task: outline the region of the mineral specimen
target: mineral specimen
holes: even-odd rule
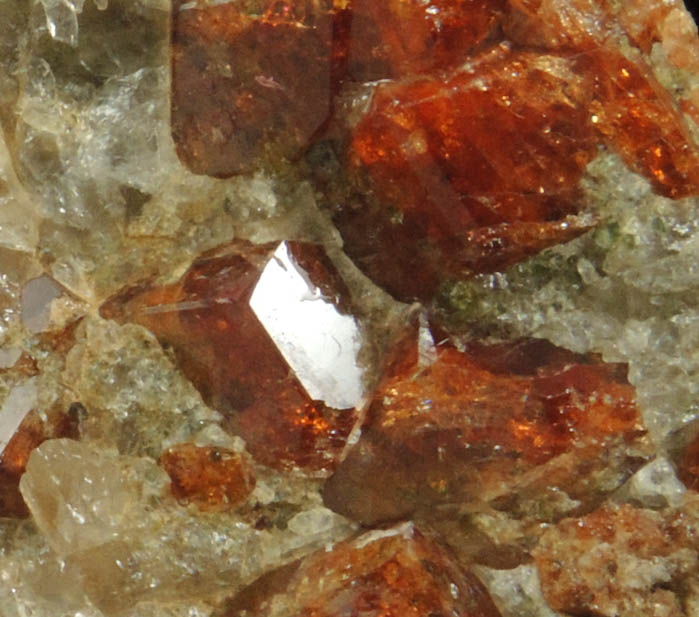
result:
[[[255,168],[258,158],[297,157],[312,143],[327,138],[359,192],[331,205],[348,253],[370,277],[400,299],[430,301],[445,280],[501,269],[556,243],[567,241],[589,228],[591,221],[573,216],[582,210],[579,183],[585,167],[603,145],[620,153],[631,167],[648,175],[661,193],[676,197],[696,194],[699,189],[699,156],[684,119],[644,64],[624,55],[621,37],[604,9],[584,3],[567,7],[527,4],[442,2],[327,3],[272,3],[255,18],[236,5],[176,4],[173,74],[173,131],[183,161],[194,171],[222,177]],[[381,82],[371,86],[367,112],[359,115],[333,100],[373,79]],[[544,16],[549,12],[565,16],[555,32]],[[210,91],[203,110],[193,92]],[[586,27],[594,16],[605,26]]]
[[[444,279],[500,269],[553,244],[568,240],[589,228],[583,220],[571,217],[580,210],[579,179],[602,143],[619,150],[630,164],[653,179],[659,191],[677,197],[698,193],[698,155],[675,108],[665,105],[661,91],[641,70],[622,56],[591,51],[556,55],[517,51],[503,45],[448,76],[422,77],[377,86],[369,111],[354,131],[350,161],[371,177],[370,185],[379,203],[352,208],[340,208],[335,218],[346,241],[347,250],[371,277],[402,299],[430,299]]]
[[[699,36],[680,0],[0,0],[0,616],[5,617],[430,617],[460,614],[514,617],[699,616],[696,431],[699,414],[699,222]]]
[[[447,552],[408,522],[395,527],[371,531],[326,550],[311,555],[281,572],[258,583],[258,589],[244,590],[229,606],[225,617],[241,617],[283,615],[311,615],[315,617],[340,617],[346,615],[386,616],[417,615],[459,615],[465,617],[500,617],[499,612],[481,582],[470,572],[461,570]],[[261,587],[265,594],[255,593]]]
[[[244,438],[251,453],[259,461],[277,468],[297,467],[315,472],[333,467],[357,418],[356,408],[362,405],[363,383],[357,356],[361,339],[359,324],[347,312],[350,301],[349,292],[330,261],[319,246],[293,242],[255,246],[242,241],[216,249],[198,258],[180,281],[169,286],[135,287],[108,301],[102,308],[102,315],[147,326],[165,345],[173,348],[181,367],[208,403],[225,414],[233,431]]]
[[[415,0],[380,3],[363,0],[350,3],[327,0],[280,2],[274,0],[246,3],[181,2],[174,1],[172,132],[181,158],[193,172],[224,177],[254,169],[267,159],[277,156],[296,157],[325,129],[334,112],[334,98],[345,81],[361,82],[441,68],[459,62],[467,51],[482,43],[496,27],[503,2],[436,1],[426,4]]]

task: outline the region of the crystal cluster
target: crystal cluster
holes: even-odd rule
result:
[[[352,191],[339,206],[335,217],[348,253],[367,274],[399,298],[429,300],[445,278],[499,269],[553,244],[568,240],[588,229],[584,219],[573,218],[580,210],[579,180],[602,144],[621,154],[631,168],[648,175],[660,193],[679,198],[699,191],[698,152],[678,108],[667,104],[666,95],[645,65],[623,54],[623,28],[592,3],[572,3],[564,8],[499,2],[434,2],[338,3],[265,2],[249,14],[233,2],[209,7],[203,2],[175,6],[173,74],[173,135],[183,159],[194,172],[226,177],[280,156],[298,158],[308,147],[321,142],[334,153],[344,171],[342,180]],[[363,112],[347,110],[346,93],[352,96],[359,87],[367,103]],[[566,17],[555,31],[547,21],[547,10]],[[203,111],[195,92],[209,92]]]
[[[680,0],[88,0],[0,0],[0,616],[5,617],[414,617],[699,616],[699,318],[697,264],[699,245],[699,36]]]

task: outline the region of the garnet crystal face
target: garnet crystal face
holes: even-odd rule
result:
[[[162,343],[172,348],[182,370],[202,394],[205,401],[225,415],[230,429],[244,437],[249,450],[258,461],[279,468],[299,467],[313,472],[331,468],[342,451],[364,397],[364,376],[358,360],[362,332],[356,319],[346,311],[351,304],[347,288],[320,246],[294,242],[255,246],[241,241],[213,250],[197,259],[178,283],[166,286],[147,286],[129,290],[107,302],[101,310],[105,316],[138,323],[150,329]]]

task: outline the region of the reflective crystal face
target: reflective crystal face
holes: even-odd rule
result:
[[[363,372],[358,362],[362,334],[354,317],[341,311],[331,298],[324,297],[322,288],[316,286],[302,266],[296,263],[289,243],[280,243],[264,269],[250,299],[250,306],[310,397],[337,409],[362,407],[364,392]]]
[[[360,325],[347,309],[351,306],[348,289],[320,246],[294,242],[257,246],[241,242],[216,249],[198,258],[179,282],[169,286],[132,289],[107,302],[102,309],[103,315],[145,325],[165,344],[173,348],[183,371],[190,378],[207,402],[226,415],[229,428],[242,436],[255,459],[277,468],[297,467],[317,471],[332,467],[343,447],[364,399],[364,377],[358,358],[361,339]]]

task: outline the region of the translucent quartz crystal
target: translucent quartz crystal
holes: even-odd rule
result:
[[[461,615],[465,617],[499,617],[499,613],[483,585],[472,572],[461,570],[449,554],[408,522],[391,528],[371,531],[326,550],[311,555],[299,562],[259,580],[232,601],[225,613],[225,617],[259,617],[310,615],[317,617],[338,617],[354,614],[370,617],[409,615]]]
[[[254,476],[248,464],[239,454],[223,448],[211,447],[199,447],[193,444],[184,443],[170,447],[160,458],[160,463],[171,478],[171,489],[174,496],[181,502],[186,503],[193,502],[203,510],[228,509],[243,502],[254,488],[255,482]]]
[[[46,21],[48,30],[51,36],[55,39],[73,46],[77,46],[78,36],[78,21],[77,16],[83,9],[84,0],[40,0],[46,13]]]
[[[436,504],[507,502],[513,511],[528,501],[545,501],[550,491],[562,491],[577,502],[594,503],[601,495],[617,488],[650,452],[650,444],[644,437],[645,431],[623,365],[603,364],[598,358],[573,354],[543,341],[527,340],[491,346],[474,342],[461,352],[446,342],[438,346],[436,360],[422,368],[418,365],[415,341],[409,335],[379,390],[373,397],[359,443],[350,452],[324,487],[325,502],[333,509],[366,524],[408,516],[423,509],[429,512]]]
[[[101,545],[118,537],[132,504],[137,503],[139,480],[121,470],[115,460],[110,461],[94,450],[76,442],[58,439],[47,442],[31,457],[27,471],[21,482],[22,494],[32,512],[34,519],[58,554],[64,555]]]
[[[0,246],[19,251],[29,252],[34,248],[38,239],[38,213],[34,204],[17,177],[4,138],[0,134]]]
[[[24,286],[22,292],[22,317],[25,327],[32,332],[41,332],[49,329],[51,313],[50,307],[52,300],[58,298],[62,293],[62,288],[49,277],[43,276],[28,282]]]
[[[37,394],[38,380],[35,376],[29,378],[13,387],[0,409],[0,496],[0,517],[11,517],[22,518],[28,516],[29,512],[19,491],[20,480],[26,469],[28,461],[34,449],[47,440],[64,437],[76,439],[80,436],[79,429],[81,410],[79,405],[72,406],[67,410],[51,409],[48,414],[37,414],[39,398]],[[15,365],[14,370],[22,371],[26,363],[26,372],[35,375],[37,371],[36,366],[29,357],[21,357]]]
[[[606,617],[629,614],[641,617],[661,614],[670,617],[685,615],[682,605],[684,581],[691,581],[697,574],[697,552],[699,548],[696,530],[699,523],[699,504],[695,495],[679,506],[660,512],[629,506],[607,505],[580,519],[566,519],[545,533],[533,554],[540,573],[545,597],[554,609],[575,614],[591,611]]]
[[[184,373],[191,379],[207,403],[226,415],[230,428],[245,439],[248,449],[258,461],[277,468],[298,467],[316,471],[331,468],[342,451],[363,400],[363,379],[358,357],[361,334],[358,324],[347,312],[350,305],[349,292],[320,246],[292,242],[258,246],[239,242],[213,250],[197,259],[179,282],[169,286],[133,288],[107,302],[102,308],[102,315],[147,326],[163,343],[173,348]]]
[[[687,489],[678,478],[675,468],[669,460],[659,456],[637,471],[628,483],[630,498],[636,502],[649,507],[677,506],[682,502]]]
[[[561,617],[561,614],[551,609],[543,596],[539,574],[535,566],[530,564],[507,570],[498,570],[479,567],[477,571],[480,578],[486,582],[491,595],[501,611],[503,617]]]
[[[268,529],[256,528],[254,523],[267,508],[255,494],[252,498],[255,507],[251,510],[201,513],[197,506],[184,507],[170,495],[168,476],[151,458],[119,455],[114,451],[75,441],[59,439],[46,442],[36,450],[21,481],[21,490],[36,523],[52,549],[40,562],[32,555],[27,565],[32,581],[46,580],[43,591],[33,591],[35,595],[53,597],[57,606],[64,606],[63,594],[81,592],[105,615],[122,615],[136,608],[140,601],[196,603],[236,589],[244,582],[254,579],[266,570],[323,546],[331,538],[345,538],[352,530],[340,518],[328,512],[324,528],[309,529],[299,524],[296,532],[271,524]],[[270,500],[297,513],[317,511],[320,506],[317,494],[297,482],[287,479],[284,486],[276,485],[274,479],[265,474],[265,482],[274,495]],[[60,571],[53,573],[51,564],[58,557],[61,561]],[[77,606],[74,596],[69,606]]]

